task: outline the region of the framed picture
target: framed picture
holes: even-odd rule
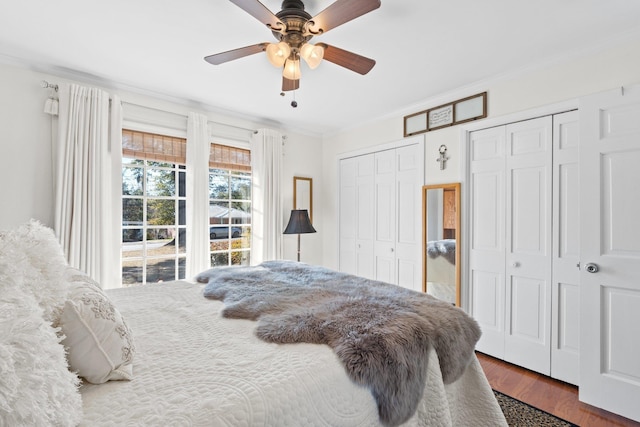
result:
[[[426,132],[428,130],[427,125],[427,114],[426,110],[421,112],[417,113],[404,117],[404,135],[405,137]]]
[[[428,110],[428,130],[433,130],[448,126],[451,126],[454,122],[454,104],[450,104],[441,106]]]
[[[294,209],[307,209],[308,211],[311,222],[313,222],[312,197],[312,178],[298,177],[294,176],[293,179],[294,190],[293,195],[293,201]]]
[[[487,91],[479,94],[471,96],[409,115],[404,117],[404,136],[406,137],[474,120],[487,117]]]
[[[473,120],[486,117],[487,115],[487,93],[483,91],[483,93],[466,98],[456,101],[454,105],[455,111],[455,115],[454,120],[456,124],[462,123]]]

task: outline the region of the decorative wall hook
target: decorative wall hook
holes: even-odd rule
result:
[[[446,167],[446,161],[450,158],[446,156],[447,148],[444,144],[439,147],[439,156],[440,157],[435,160],[440,163],[440,170],[444,170]]]

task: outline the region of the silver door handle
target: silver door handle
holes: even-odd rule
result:
[[[599,268],[597,264],[593,263],[587,263],[585,266],[585,270],[589,273],[597,273],[599,270]]]
[[[515,260],[512,264],[513,267],[516,268],[520,266],[520,263],[516,261]]]

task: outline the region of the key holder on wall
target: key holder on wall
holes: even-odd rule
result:
[[[439,148],[439,156],[440,157],[435,160],[440,163],[440,170],[444,170],[446,167],[446,162],[450,158],[446,156],[447,148],[443,143]]]

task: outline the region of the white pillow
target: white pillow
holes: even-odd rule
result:
[[[63,347],[55,330],[43,317],[43,311],[33,294],[27,291],[20,272],[4,260],[0,260],[0,426],[77,426],[82,418],[82,403],[78,388],[79,378],[69,370]]]
[[[132,376],[132,361],[135,349],[131,332],[121,315],[96,282],[81,272],[70,267],[67,275],[69,286],[69,294],[60,319],[60,325],[65,336],[63,343],[67,349],[70,368],[91,383],[99,384],[112,380],[130,380]]]
[[[52,230],[35,220],[29,222],[15,229],[3,232],[0,238],[0,259],[4,261],[16,271],[20,271],[22,279],[20,283],[27,291],[33,294],[44,312],[44,318],[56,325],[66,298],[67,286],[63,277],[67,264],[61,247]]]

